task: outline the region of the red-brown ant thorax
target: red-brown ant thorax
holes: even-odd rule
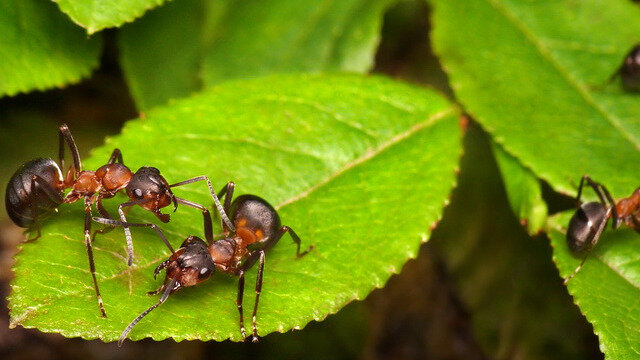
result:
[[[76,179],[74,183],[71,191],[65,199],[65,202],[73,202],[81,197],[88,196],[95,194],[101,190],[102,184],[100,180],[93,171],[81,171]]]
[[[119,163],[114,163],[112,164],[108,164],[101,167],[96,171],[96,176],[101,179],[104,191],[110,193],[114,193],[126,187],[129,183],[133,175],[133,174],[127,166]]]

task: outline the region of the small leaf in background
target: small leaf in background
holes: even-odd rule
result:
[[[276,73],[336,71],[366,72],[373,67],[374,56],[379,40],[383,11],[396,0],[345,0],[341,1],[329,0],[313,3],[288,0],[265,1],[207,1],[183,0],[170,3],[153,11],[135,23],[124,27],[119,36],[121,58],[127,79],[139,109],[143,110],[165,103],[172,98],[184,97],[204,87],[212,86],[229,79],[247,78]]]
[[[616,194],[630,192],[637,183],[636,165],[640,160],[640,98],[637,94],[625,93],[618,82],[606,85],[610,76],[617,70],[628,51],[640,38],[640,7],[630,1],[524,1],[490,0],[450,1],[431,0],[434,6],[433,21],[434,48],[440,56],[456,95],[467,111],[491,133],[495,142],[558,191],[574,194],[581,176],[586,173],[603,182]]]
[[[391,274],[399,272],[406,260],[416,256],[419,245],[428,239],[431,227],[438,221],[453,185],[461,146],[457,109],[436,93],[378,77],[294,75],[225,83],[202,94],[150,111],[144,119],[128,122],[121,135],[110,139],[85,162],[87,169],[103,165],[114,147],[122,149],[125,163],[135,170],[144,164],[158,167],[170,183],[200,175],[209,175],[218,189],[229,180],[235,181],[238,194],[253,193],[264,197],[278,208],[284,224],[296,229],[305,246],[315,244],[315,251],[296,261],[293,243],[286,235],[267,256],[264,282],[258,315],[259,335],[305,326],[311,320],[321,320],[354,299],[362,299],[375,288],[383,286]],[[82,205],[65,205],[42,226],[43,236],[37,241],[23,245],[17,259],[10,303],[12,324],[73,336],[113,341],[135,316],[157,300],[144,294],[160,285],[152,276],[153,267],[170,255],[156,236],[147,229],[134,229],[136,264],[128,269],[124,261],[124,238],[120,228],[95,241],[97,273],[109,318],[99,317],[82,239]],[[130,334],[133,339],[152,338],[239,340],[236,305],[236,279],[221,274],[204,284],[175,293],[161,308],[147,316]],[[202,236],[202,216],[197,210],[181,207],[162,228],[176,247],[190,234]],[[174,189],[177,195],[209,206],[211,200],[204,183]],[[154,221],[151,215],[139,209],[130,212],[131,221]],[[247,279],[246,304],[253,303],[252,285],[256,277],[253,269]],[[125,198],[119,196],[107,203],[110,211]]]
[[[120,0],[116,1],[104,0],[54,0],[58,5],[61,11],[65,13],[77,24],[85,28],[88,34],[92,34],[106,28],[120,26],[126,22],[131,22],[135,19],[141,16],[148,10],[162,4],[166,0]]]
[[[640,309],[637,304],[640,294],[640,237],[633,230],[623,227],[615,231],[610,231],[610,222],[605,232],[579,272],[569,282],[567,287],[582,312],[593,325],[594,331],[599,338],[601,349],[609,359],[638,359],[637,345],[640,344]],[[554,260],[563,278],[567,278],[582,261],[572,256],[566,244],[565,230],[572,212],[566,212],[549,219],[549,233],[554,250]]]
[[[525,227],[530,235],[534,235],[544,228],[547,215],[547,206],[542,197],[542,191],[540,182],[536,176],[530,170],[526,168],[514,157],[508,154],[498,145],[492,142],[492,149],[498,165],[511,207],[514,213]]]
[[[101,36],[87,37],[86,33],[57,10],[55,5],[48,1],[26,0],[4,0],[0,4],[0,55],[3,60],[0,64],[0,96],[17,94],[34,90],[43,90],[76,82],[85,77],[98,65],[102,42]]]

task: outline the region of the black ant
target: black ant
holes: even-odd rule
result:
[[[623,89],[629,92],[640,92],[640,44],[633,47],[625,57],[622,63],[616,72],[609,78],[609,83],[613,81],[619,75],[621,79]]]
[[[574,277],[581,268],[590,252],[597,243],[610,218],[614,221],[611,228],[616,229],[623,223],[640,233],[640,188],[636,189],[629,198],[624,198],[615,203],[608,190],[601,184],[594,181],[588,176],[584,174],[580,183],[576,200],[579,204],[581,195],[585,182],[594,190],[600,201],[582,203],[570,220],[566,236],[568,246],[573,255],[584,258],[581,263],[568,278],[564,279],[564,284]]]
[[[55,209],[63,203],[72,203],[83,198],[85,210],[84,236],[89,260],[89,264],[100,311],[104,318],[106,314],[96,279],[92,247],[92,243],[97,233],[104,233],[114,228],[110,227],[95,231],[91,237],[91,205],[95,203],[98,210],[103,218],[112,218],[102,204],[102,199],[114,197],[119,191],[124,190],[131,201],[119,204],[118,211],[122,220],[126,221],[125,215],[122,209],[138,205],[150,211],[163,222],[168,222],[171,217],[167,214],[161,214],[160,209],[173,203],[174,210],[181,204],[201,210],[203,214],[206,239],[213,239],[210,213],[206,207],[175,196],[170,188],[203,180],[207,182],[218,209],[222,211],[222,206],[215,194],[207,177],[201,176],[170,185],[155,167],[143,167],[133,174],[124,164],[120,149],[114,149],[107,163],[95,171],[82,170],[81,161],[77,147],[67,125],[62,124],[59,129],[59,164],[48,158],[39,158],[26,163],[19,168],[8,183],[5,202],[8,215],[18,226],[25,227],[35,225],[38,234],[29,241],[39,238],[41,234],[38,218]],[[65,142],[72,153],[73,163],[63,178]],[[125,234],[127,238],[128,266],[133,263],[133,247],[129,229],[125,227]],[[135,225],[151,227],[160,232],[155,224],[144,223]],[[174,251],[169,242],[163,237],[164,242],[170,250]],[[72,188],[70,192],[64,197],[64,189]],[[226,215],[221,214],[222,219],[230,223]]]
[[[181,247],[155,269],[154,278],[165,268],[166,276],[163,285],[148,295],[162,294],[158,302],[143,312],[130,323],[120,336],[119,345],[122,343],[132,329],[143,317],[166,301],[169,295],[183,287],[193,286],[211,277],[216,269],[238,277],[238,291],[236,303],[239,313],[240,330],[243,340],[246,340],[243,313],[244,275],[257,261],[258,269],[255,289],[256,295],[252,317],[252,341],[258,341],[256,320],[259,298],[261,292],[265,259],[265,253],[276,244],[283,235],[288,232],[297,246],[296,257],[300,258],[312,250],[313,246],[300,253],[301,239],[289,226],[283,226],[276,210],[266,201],[258,196],[245,194],[237,197],[231,202],[235,184],[230,182],[219,192],[218,197],[224,196],[224,211],[230,215],[233,226],[229,226],[223,222],[223,238],[209,243],[209,245],[196,236],[190,236],[182,243]],[[107,219],[94,218],[94,220],[105,224],[123,226],[133,226],[135,225]]]

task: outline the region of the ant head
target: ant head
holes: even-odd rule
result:
[[[187,287],[192,286],[209,278],[215,272],[215,266],[210,254],[206,243],[201,239],[195,236],[189,236],[183,243],[180,248],[170,257],[166,267],[166,273],[165,286],[173,280],[175,280],[174,288],[171,292],[175,291],[182,287]]]
[[[144,201],[139,205],[148,210],[154,211],[167,206],[173,202],[175,208],[176,200],[171,190],[168,183],[160,173],[159,169],[152,167],[142,167],[135,173],[134,173],[126,188],[127,195],[133,200],[139,200]]]
[[[619,70],[620,75],[624,89],[628,91],[633,91],[635,92],[640,91],[640,45],[635,45],[627,55],[624,60]]]
[[[609,211],[601,202],[588,202],[582,204],[576,211],[570,220],[567,232],[567,243],[572,253],[578,256],[585,254],[596,244],[609,218]]]

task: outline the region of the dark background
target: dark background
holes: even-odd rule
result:
[[[15,247],[23,238],[21,229],[11,224],[3,207],[0,212],[0,359],[120,359],[133,358],[174,359],[225,358],[238,359],[273,358],[347,359],[351,358],[386,359],[601,359],[602,355],[591,327],[573,304],[552,262],[549,241],[543,234],[530,238],[510,209],[487,135],[471,120],[466,130],[458,183],[442,219],[429,242],[422,247],[419,257],[407,263],[400,274],[393,276],[385,288],[375,291],[363,302],[353,303],[320,323],[312,322],[300,331],[267,335],[257,344],[220,343],[195,341],[176,343],[171,340],[128,342],[122,348],[96,340],[71,339],[20,327],[10,330],[6,297],[8,293]],[[69,124],[84,156],[107,135],[117,134],[125,121],[138,116],[117,62],[116,31],[107,30],[105,48],[100,68],[87,80],[66,88],[0,99],[0,183],[3,187],[20,164],[35,157],[55,157],[57,146],[57,128],[60,123]],[[434,87],[453,99],[444,73],[429,47],[428,8],[421,2],[405,2],[391,9],[385,17],[382,42],[376,56],[375,72]],[[567,201],[547,189],[546,196],[551,210],[560,210]]]

